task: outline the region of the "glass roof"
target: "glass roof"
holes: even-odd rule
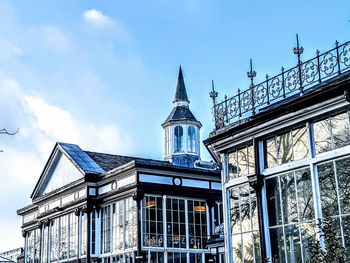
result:
[[[85,173],[91,173],[100,174],[105,172],[94,160],[77,145],[74,144],[60,143],[59,144],[63,149],[74,161]]]

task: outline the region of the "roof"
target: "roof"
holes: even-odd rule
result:
[[[182,72],[181,66],[180,65],[178,78],[175,95],[174,102],[180,101],[184,101],[189,102],[187,95],[186,89]]]
[[[174,108],[173,109],[167,118],[164,123],[167,123],[173,121],[181,121],[186,120],[198,122],[194,115],[193,114],[188,107],[184,106],[178,106]]]

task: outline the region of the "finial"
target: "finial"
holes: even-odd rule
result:
[[[250,61],[250,71],[247,72],[248,79],[249,77],[251,81],[251,86],[253,86],[253,80],[256,76],[256,71],[253,71],[252,60],[251,58]]]
[[[297,33],[296,35],[296,41],[297,47],[294,47],[293,50],[294,54],[298,55],[299,58],[302,53],[303,53],[304,49],[303,47],[299,46],[299,38]]]
[[[213,101],[214,107],[216,104],[216,97],[218,96],[218,92],[215,91],[214,85],[214,81],[212,79],[212,90],[209,94]]]

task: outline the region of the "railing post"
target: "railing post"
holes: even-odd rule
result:
[[[283,97],[284,99],[286,97],[285,86],[285,81],[284,72],[284,68],[282,65],[281,69],[282,73],[282,83]]]
[[[340,63],[339,48],[339,42],[337,41],[335,42],[336,48],[337,57],[338,71],[338,75],[342,74],[341,73]]]
[[[320,53],[318,49],[316,50],[317,60],[317,65],[318,75],[319,81],[318,79],[319,83],[321,83],[321,77],[320,64],[320,60],[319,53]]]
[[[255,115],[255,106],[254,89],[254,84],[253,80],[256,76],[256,71],[253,71],[252,64],[252,59],[250,59],[250,70],[251,71],[247,72],[248,79],[249,77],[251,81],[250,88],[251,94],[252,110],[252,115]]]
[[[225,120],[227,124],[229,120],[228,119],[228,112],[227,99],[227,95],[225,95],[224,99],[225,97],[225,118],[227,120]]]
[[[219,126],[217,125],[219,120],[218,119],[216,107],[217,107],[216,104],[216,99],[218,95],[218,92],[215,91],[214,85],[214,81],[212,79],[212,90],[209,94],[212,99],[213,103],[213,112],[215,125],[217,126],[216,129]]]
[[[267,98],[267,104],[270,105],[269,90],[269,86],[268,82],[269,78],[268,74],[266,74],[266,84]]]
[[[303,85],[302,76],[301,61],[300,56],[303,52],[303,47],[300,47],[299,44],[298,34],[296,34],[297,44],[297,48],[296,46],[293,50],[295,55],[296,53],[298,60],[298,69],[299,83],[300,87],[299,88],[301,95],[303,94]]]
[[[238,89],[238,96],[239,110],[239,117],[242,117],[241,104],[241,98],[240,89]]]

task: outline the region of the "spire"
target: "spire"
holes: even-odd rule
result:
[[[183,77],[181,65],[180,64],[178,79],[176,89],[175,97],[173,102],[177,102],[184,101],[188,103],[189,103],[189,101],[187,95],[186,89]]]

